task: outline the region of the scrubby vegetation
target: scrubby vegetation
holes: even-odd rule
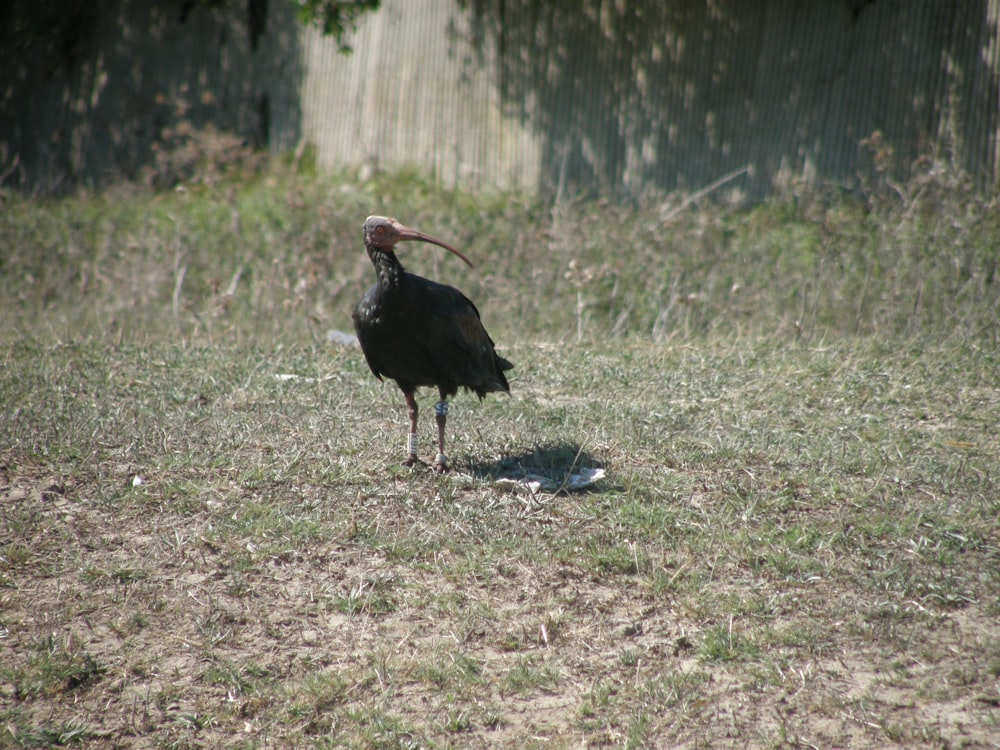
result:
[[[864,196],[792,195],[750,209],[662,200],[629,207],[582,201],[551,206],[516,195],[469,195],[435,188],[413,173],[384,174],[367,181],[255,160],[235,170],[204,170],[167,192],[129,185],[51,202],[2,194],[0,274],[0,746],[461,747],[988,747],[997,744],[1000,697],[1000,345],[999,229],[995,203],[968,190],[959,176],[930,169],[910,186],[872,185]],[[373,275],[360,243],[360,223],[370,213],[385,213],[453,242],[478,264],[474,272],[434,248],[411,245],[399,253],[410,269],[459,286],[476,302],[502,353],[516,363],[510,399],[458,397],[448,421],[456,471],[444,477],[399,467],[406,415],[394,386],[372,379],[359,351],[328,334],[350,330],[350,310]],[[495,481],[532,472],[561,480],[583,467],[604,468],[605,480],[580,493],[539,493]]]

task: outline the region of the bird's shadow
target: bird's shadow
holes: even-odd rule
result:
[[[543,477],[549,479],[560,489],[564,489],[569,483],[570,476],[586,469],[596,469],[603,468],[603,462],[577,443],[549,443],[539,445],[516,454],[506,455],[491,461],[471,461],[468,468],[475,477],[490,481],[504,479],[523,480],[530,477]],[[582,489],[589,492],[600,491],[605,486],[604,479]]]

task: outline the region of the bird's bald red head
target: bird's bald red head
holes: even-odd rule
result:
[[[470,260],[458,250],[443,241],[408,227],[393,218],[373,215],[368,217],[363,224],[363,235],[366,248],[376,248],[386,251],[393,252],[396,243],[402,241],[419,241],[437,245],[451,252],[460,258],[471,267],[474,267]]]

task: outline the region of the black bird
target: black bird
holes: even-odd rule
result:
[[[509,384],[503,372],[515,366],[495,352],[494,343],[483,326],[477,308],[465,295],[455,288],[406,272],[393,251],[396,243],[409,240],[435,244],[453,253],[472,267],[472,263],[459,251],[445,242],[405,226],[393,218],[370,215],[362,226],[366,251],[376,270],[377,281],[364,295],[353,312],[353,322],[363,352],[371,370],[380,380],[384,377],[394,379],[406,398],[410,422],[405,465],[412,466],[418,462],[416,440],[418,408],[413,392],[420,386],[436,386],[440,397],[435,409],[438,432],[438,452],[433,465],[435,471],[447,471],[444,434],[448,407],[447,399],[463,387],[476,393],[481,400],[488,392],[509,392]]]

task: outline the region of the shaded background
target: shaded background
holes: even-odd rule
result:
[[[40,194],[82,185],[100,185],[120,178],[141,179],[144,167],[157,166],[161,177],[183,179],[202,149],[223,147],[228,141],[213,143],[228,134],[235,146],[244,145],[281,151],[293,148],[301,140],[301,103],[302,58],[299,48],[300,31],[290,2],[251,0],[239,3],[210,0],[99,0],[95,2],[12,0],[0,9],[0,172],[6,182]]]
[[[290,0],[114,0],[85,4],[63,0],[42,4],[15,0],[0,11],[0,171],[4,183],[39,194],[142,175],[152,164],[159,181],[184,178],[186,165],[207,149],[206,134],[278,153],[310,144],[321,166],[373,170],[413,165],[446,185],[469,189],[492,187],[625,198],[694,190],[738,172],[725,186],[734,196],[755,199],[800,185],[833,183],[852,190],[869,179],[901,180],[944,164],[962,171],[979,190],[991,190],[997,174],[999,0],[674,0],[585,0],[572,4],[547,0],[384,0],[380,10],[364,17],[349,41],[355,52],[342,55],[335,41],[299,23]]]

